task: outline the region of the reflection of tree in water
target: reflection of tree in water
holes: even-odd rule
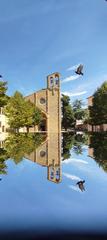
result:
[[[18,163],[22,160],[25,155],[25,154],[29,154],[34,151],[34,149],[38,147],[42,142],[45,138],[47,136],[38,133],[34,134],[28,133],[17,133],[15,134],[10,134],[8,138],[5,141],[4,145],[4,149],[2,149],[3,154],[4,152],[3,159],[4,159],[3,161],[10,158],[13,159],[16,164]]]
[[[76,134],[75,137],[74,145],[73,149],[77,155],[80,154],[84,153],[83,152],[83,148],[82,150],[83,143],[85,145],[88,145],[88,135],[84,134]]]
[[[63,149],[62,160],[69,159],[71,155],[70,151],[73,146],[74,142],[74,135],[70,133],[65,133],[63,134],[62,147]]]
[[[62,147],[63,149],[62,160],[69,159],[71,155],[70,150],[73,149],[76,154],[82,154],[83,150],[82,149],[83,144],[87,145],[88,143],[88,137],[85,133],[85,135],[76,134],[68,133],[64,133],[63,136]]]
[[[90,143],[89,147],[92,148],[93,148],[93,156],[96,161],[99,165],[100,166],[107,172],[107,133],[93,133],[90,137]]]
[[[6,174],[7,173],[6,169],[7,167],[5,163],[6,157],[7,159],[7,154],[6,150],[5,150],[1,148],[0,149],[0,174]]]

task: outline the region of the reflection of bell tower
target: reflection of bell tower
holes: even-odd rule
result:
[[[29,155],[25,155],[25,157],[34,162],[41,165],[42,166],[46,166],[47,168],[47,179],[52,182],[57,183],[61,182],[62,178],[61,169],[61,134],[59,133],[54,133],[48,132],[47,138],[46,138],[45,142],[44,142],[33,152]]]
[[[48,169],[47,176],[48,180],[53,181],[51,182],[59,183],[61,180],[61,133],[50,133],[52,132],[48,133],[48,140],[49,138],[48,143]]]

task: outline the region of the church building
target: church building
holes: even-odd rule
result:
[[[39,126],[36,126],[29,129],[29,132],[41,131],[60,132],[61,130],[61,106],[60,87],[60,74],[58,73],[54,73],[52,74],[47,76],[47,85],[46,89],[43,89],[34,93],[30,95],[25,97],[26,100],[30,100],[31,102],[35,104],[35,106],[39,108],[42,111],[43,117],[42,121]]]

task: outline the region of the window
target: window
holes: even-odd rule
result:
[[[59,80],[56,80],[56,85],[59,85]]]
[[[46,152],[42,150],[40,153],[40,156],[43,157],[46,155]]]
[[[59,85],[59,76],[55,75],[55,79],[56,85]]]
[[[43,98],[40,98],[40,102],[41,104],[45,104],[46,101],[45,98],[41,97]]]
[[[52,77],[50,77],[50,87],[54,86],[54,78]]]
[[[50,77],[50,83],[53,84],[53,77]]]

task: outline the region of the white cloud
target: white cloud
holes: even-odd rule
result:
[[[87,91],[77,92],[74,93],[66,91],[61,93],[70,97],[73,97],[83,95],[87,93]]]
[[[72,175],[68,173],[63,173],[64,176],[69,179],[74,180],[80,181],[81,180],[78,176]]]
[[[71,71],[76,69],[80,64],[78,64],[73,66],[72,66],[66,69],[67,71]]]
[[[75,162],[78,163],[82,164],[80,163],[84,164],[88,164],[88,162],[84,160],[80,159],[72,158],[71,159],[65,160],[64,159],[63,164],[67,164]]]
[[[71,81],[73,81],[80,78],[80,75],[72,75],[68,77],[67,77],[61,81],[61,83],[65,83]]]

